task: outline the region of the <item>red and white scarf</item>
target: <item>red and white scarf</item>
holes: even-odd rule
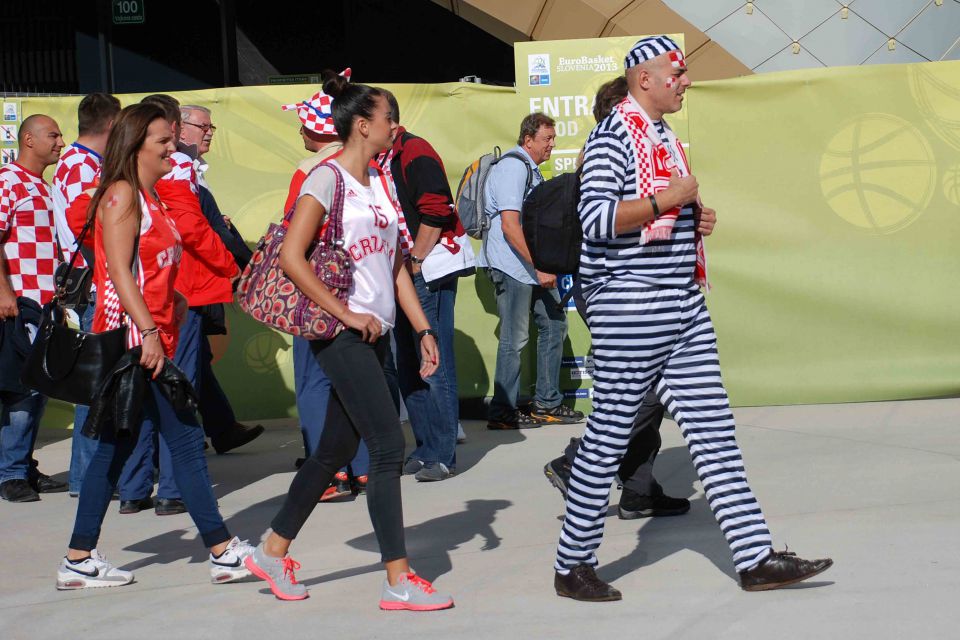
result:
[[[689,163],[680,141],[667,124],[663,122],[666,140],[662,140],[653,122],[633,97],[629,95],[615,107],[629,134],[636,162],[636,193],[639,200],[664,190],[668,187],[672,169],[676,170],[681,177],[690,175]],[[678,207],[661,213],[659,217],[643,226],[641,233],[641,244],[670,238],[680,211]],[[695,281],[698,285],[709,289],[704,241],[700,233],[695,231],[696,260]],[[700,207],[699,200],[695,206]]]
[[[400,239],[400,244],[402,252],[405,257],[409,257],[414,245],[414,240],[410,232],[404,216],[403,209],[399,202],[395,201],[394,205],[398,213],[398,227]],[[376,162],[380,168],[386,175],[394,186],[391,195],[396,195],[396,188],[392,174],[391,165],[396,150],[392,146],[389,150],[382,153],[376,158]],[[456,253],[461,249],[452,238],[447,237],[447,234],[443,234],[440,239],[439,244],[452,253]]]

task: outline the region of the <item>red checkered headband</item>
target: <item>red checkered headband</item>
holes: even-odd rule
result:
[[[282,105],[282,111],[296,110],[303,127],[319,135],[337,135],[332,116],[332,106],[333,98],[320,90],[308,100],[294,104]],[[346,68],[339,75],[344,77],[349,81],[352,73],[351,68]]]

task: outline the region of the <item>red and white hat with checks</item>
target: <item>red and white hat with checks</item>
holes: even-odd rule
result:
[[[332,117],[332,106],[333,98],[320,90],[308,100],[294,104],[282,105],[284,111],[296,110],[299,118],[305,128],[319,135],[337,135]],[[349,83],[352,72],[351,68],[345,68],[339,75],[345,77]]]

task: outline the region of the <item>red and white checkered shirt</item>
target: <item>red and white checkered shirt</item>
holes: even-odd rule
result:
[[[57,236],[63,251],[64,259],[69,260],[76,247],[76,238],[68,223],[67,210],[77,197],[87,190],[96,188],[102,158],[90,149],[75,142],[62,154],[56,166],[53,179],[52,202]],[[75,263],[79,266],[87,266],[85,261],[81,255]]]
[[[172,170],[161,178],[162,180],[181,181],[185,181],[189,183],[191,190],[194,194],[199,196],[199,179],[194,164],[194,160],[183,152],[177,151],[169,156],[174,165]]]
[[[54,274],[58,263],[57,250],[54,238],[54,225],[49,187],[42,177],[32,173],[15,162],[0,167],[0,242],[6,262],[6,270],[12,288],[16,295],[32,299],[42,305],[52,300],[54,293]]]

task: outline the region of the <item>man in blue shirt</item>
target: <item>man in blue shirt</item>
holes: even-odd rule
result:
[[[479,263],[487,272],[494,285],[500,322],[500,330],[493,398],[490,405],[488,428],[494,430],[530,428],[546,423],[575,423],[583,420],[583,414],[563,405],[559,384],[559,372],[567,323],[565,312],[560,307],[555,275],[536,271],[522,231],[520,213],[523,201],[530,189],[544,180],[537,166],[548,160],[555,144],[554,120],[541,113],[532,113],[522,120],[517,146],[506,153],[491,169],[484,186],[485,214],[490,217],[491,224],[483,243]],[[520,354],[529,339],[529,322],[531,309],[538,328],[536,393],[529,415],[517,408],[520,374]]]

